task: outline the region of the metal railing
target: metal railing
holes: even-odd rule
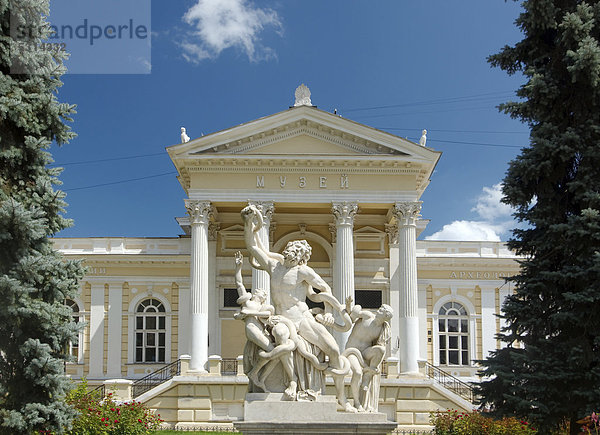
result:
[[[96,397],[100,399],[103,399],[106,395],[106,388],[104,384],[102,384],[91,390],[87,393],[87,396],[92,397]]]
[[[134,382],[132,388],[132,396],[135,398],[155,387],[167,381],[181,373],[181,362],[178,358],[178,360],[163,367]]]
[[[472,403],[474,402],[474,396],[473,387],[441,369],[427,362],[425,363],[426,369],[426,375],[430,378],[441,384],[441,385],[468,401]]]
[[[229,359],[224,357],[221,361],[221,375],[226,376],[233,376],[237,375],[237,365],[238,363],[236,358]]]

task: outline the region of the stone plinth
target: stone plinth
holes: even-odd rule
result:
[[[234,423],[236,429],[245,434],[305,434],[318,433],[341,434],[355,433],[368,434],[386,434],[396,428],[397,424],[387,420],[387,416],[382,413],[350,413],[337,411],[337,402],[335,396],[319,396],[316,401],[283,401],[283,393],[248,393],[244,403],[244,421]]]

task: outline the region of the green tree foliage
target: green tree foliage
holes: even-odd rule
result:
[[[65,347],[77,334],[77,329],[63,300],[75,296],[82,270],[79,263],[66,261],[54,250],[49,237],[71,224],[61,214],[65,205],[63,193],[54,189],[60,170],[47,167],[52,161],[47,150],[53,140],[62,145],[74,136],[64,121],[70,121],[74,106],[57,102],[56,95],[64,69],[62,62],[63,53],[47,51],[39,47],[39,40],[47,35],[48,25],[44,17],[48,15],[48,0],[0,0],[0,306],[0,433],[15,434],[29,434],[34,430],[46,429],[60,432],[68,426],[75,412],[63,399],[70,386],[64,374]],[[31,30],[19,36],[14,33],[17,28]]]
[[[507,299],[502,312],[508,325],[499,336],[507,347],[497,351],[484,363],[484,374],[491,377],[480,388],[484,404],[500,415],[516,415],[528,419],[544,430],[556,426],[565,417],[573,422],[592,412],[600,402],[600,44],[600,5],[598,1],[554,0],[532,0],[522,2],[524,11],[515,22],[525,37],[513,46],[508,46],[489,58],[491,64],[511,74],[522,73],[527,81],[517,92],[522,101],[505,103],[500,109],[531,126],[530,143],[510,165],[504,180],[504,202],[516,208],[515,217],[525,224],[523,229],[515,229],[508,246],[524,257],[520,274],[513,278],[515,293]]]

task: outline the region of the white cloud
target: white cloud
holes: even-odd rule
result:
[[[271,48],[263,46],[260,41],[260,33],[268,27],[272,27],[278,32],[282,32],[282,24],[277,12],[267,8],[258,8],[246,0],[198,0],[185,14],[182,20],[194,28],[188,35],[187,39],[180,44],[185,59],[196,64],[204,59],[215,58],[225,49],[234,47],[243,51],[251,61],[258,61],[275,57],[275,53]]]
[[[502,184],[499,183],[491,187],[483,187],[482,192],[478,198],[476,204],[471,210],[478,214],[481,220],[458,220],[446,225],[439,231],[425,238],[429,240],[488,241],[500,241],[503,234],[516,225],[511,215],[514,209],[500,201],[502,197]]]
[[[441,230],[425,238],[428,240],[447,240],[470,241],[500,241],[499,230],[496,226],[480,221],[473,221],[459,220],[443,226]]]
[[[502,183],[498,183],[490,187],[483,187],[483,193],[478,198],[477,205],[470,210],[477,212],[480,217],[486,221],[490,222],[510,218],[513,210],[510,206],[501,202],[502,194]]]

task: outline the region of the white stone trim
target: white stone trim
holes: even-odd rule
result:
[[[281,252],[289,241],[306,239],[308,241],[313,241],[321,245],[326,252],[328,256],[331,264],[334,255],[333,250],[333,246],[324,238],[320,235],[316,233],[309,231],[303,233],[299,231],[294,231],[296,232],[289,233],[285,235],[280,238],[274,243],[272,248],[274,252]]]
[[[429,316],[432,320],[433,354],[433,366],[439,366],[439,326],[438,322],[440,309],[445,304],[449,302],[458,302],[466,308],[469,321],[469,352],[470,362],[469,366],[460,366],[446,365],[449,367],[470,367],[474,366],[473,360],[477,358],[477,338],[476,321],[480,316],[476,315],[476,309],[472,302],[460,295],[454,294],[442,296],[433,306],[432,312]]]

